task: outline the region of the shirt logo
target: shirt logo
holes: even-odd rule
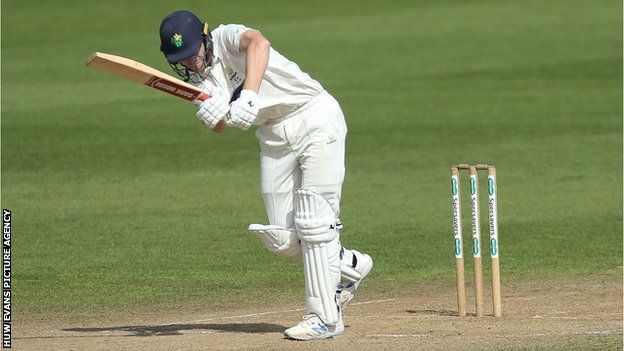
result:
[[[241,83],[243,79],[243,78],[240,77],[237,72],[234,71],[231,67],[227,66],[225,66],[224,70],[228,78],[233,84],[237,85]]]
[[[332,134],[328,134],[328,140],[326,144],[330,144],[335,142],[337,140],[335,136]]]
[[[179,48],[183,45],[182,35],[175,33],[171,39],[171,44],[172,44]]]

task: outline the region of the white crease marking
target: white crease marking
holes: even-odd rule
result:
[[[415,337],[429,337],[432,335],[428,334],[369,334],[366,336],[371,337],[381,337],[396,338]]]
[[[609,330],[605,330],[582,332],[558,333],[544,333],[522,334],[503,334],[495,335],[495,337],[501,338],[540,337],[564,336],[587,335],[601,335],[622,334],[623,330],[621,329],[611,329]],[[415,337],[419,338],[426,337],[431,337],[431,334],[367,334],[367,337],[382,338],[402,338]],[[439,335],[442,337],[451,335]]]
[[[623,330],[621,329],[613,329],[609,330],[605,330],[582,332],[556,333],[545,333],[523,334],[504,334],[496,335],[496,337],[503,338],[531,337],[536,337],[559,336],[563,336],[586,335],[603,335],[618,334],[622,334]]]
[[[586,317],[564,316],[543,316],[537,315],[531,318],[534,319],[546,319],[573,320],[587,320],[596,319],[615,318],[622,319],[622,315],[616,315],[594,316]]]

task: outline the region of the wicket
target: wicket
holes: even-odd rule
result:
[[[475,276],[475,286],[476,316],[481,318],[484,314],[483,297],[483,274],[481,250],[481,231],[478,183],[478,170],[487,170],[488,176],[487,186],[488,190],[488,213],[490,240],[490,251],[491,261],[493,316],[502,317],[502,310],[500,280],[499,255],[498,226],[496,178],[496,170],[494,166],[483,164],[472,166],[465,163],[451,166],[451,186],[454,244],[455,252],[458,312],[458,316],[466,316],[466,300],[463,243],[463,239],[461,219],[460,170],[465,170],[469,171],[472,240],[473,244],[473,253]]]

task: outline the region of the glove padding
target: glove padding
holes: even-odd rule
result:
[[[219,93],[216,89],[213,89],[210,98],[203,101],[195,100],[195,104],[200,107],[196,115],[206,126],[212,129],[227,115],[230,109],[228,98],[224,95]]]
[[[242,130],[247,130],[257,117],[259,109],[258,104],[258,96],[253,90],[242,90],[239,98],[231,103],[230,108],[230,117],[227,122],[228,126],[233,126],[241,129]]]

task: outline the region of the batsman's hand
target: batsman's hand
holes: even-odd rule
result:
[[[230,108],[230,117],[227,122],[228,126],[233,126],[241,129],[242,130],[247,130],[256,119],[259,111],[258,102],[258,96],[253,90],[242,90],[239,98],[231,103]]]
[[[229,101],[227,97],[216,90],[212,90],[210,95],[211,97],[203,101],[195,101],[196,105],[198,105],[199,109],[196,115],[206,126],[212,129],[228,114],[230,110]]]

